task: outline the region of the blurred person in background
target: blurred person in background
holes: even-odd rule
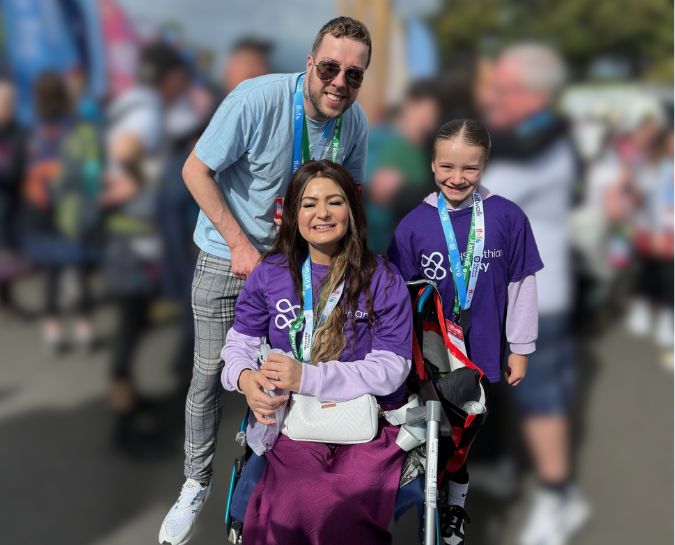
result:
[[[14,86],[9,79],[0,79],[0,310],[13,310],[14,302],[11,293],[10,283],[16,271],[18,242],[17,237],[17,213],[21,204],[20,187],[24,177],[26,154],[26,135],[24,130],[18,123],[16,119],[15,90]]]
[[[144,406],[134,385],[132,370],[136,350],[148,324],[148,315],[151,304],[158,293],[161,277],[162,241],[157,223],[159,189],[166,153],[164,115],[167,109],[186,91],[189,81],[187,69],[182,59],[171,46],[157,43],[149,45],[142,51],[138,71],[138,84],[112,103],[108,111],[108,166],[105,189],[100,201],[107,208],[106,229],[107,238],[103,268],[107,291],[112,296],[117,307],[117,324],[113,341],[109,403],[117,418],[113,437],[115,445],[134,455],[152,455],[162,448],[155,425],[148,426]]]
[[[485,98],[484,115],[492,134],[493,158],[485,173],[483,183],[490,190],[513,201],[521,207],[530,220],[544,266],[538,277],[539,335],[536,352],[531,356],[527,378],[512,392],[522,415],[522,430],[538,482],[532,508],[519,536],[520,545],[542,545],[566,543],[569,538],[589,518],[590,506],[573,484],[569,413],[574,387],[575,366],[570,319],[572,287],[567,226],[577,165],[576,155],[566,130],[566,122],[555,114],[554,103],[565,82],[566,72],[563,61],[555,51],[543,45],[526,43],[511,46],[499,55],[491,78],[492,90]]]
[[[629,261],[630,247],[626,226],[629,215],[634,205],[630,183],[630,171],[621,159],[616,148],[616,136],[609,127],[609,120],[590,117],[577,122],[575,134],[580,144],[580,150],[586,163],[579,203],[570,214],[571,244],[577,257],[576,266],[577,272],[586,283],[585,296],[578,299],[579,309],[584,312],[615,307],[616,285],[620,271],[626,268]]]
[[[32,131],[29,150],[28,167],[23,189],[24,205],[21,230],[23,251],[30,260],[44,267],[45,278],[43,338],[50,352],[55,353],[66,347],[62,305],[64,271],[71,267],[75,272],[77,283],[76,318],[74,336],[76,344],[91,348],[93,341],[93,328],[91,320],[92,300],[90,286],[90,274],[97,255],[97,237],[100,218],[96,204],[101,184],[100,170],[101,162],[95,129],[85,120],[78,119],[72,109],[77,97],[70,96],[64,78],[56,72],[45,72],[37,79],[34,94],[38,120]]]
[[[244,37],[236,42],[232,47],[226,60],[223,65],[220,83],[223,97],[230,93],[242,82],[246,80],[271,73],[269,58],[272,50],[272,44],[254,37]]]
[[[366,210],[368,221],[368,245],[371,250],[382,255],[386,252],[395,228],[398,223],[411,208],[411,204],[419,201],[433,189],[433,179],[429,172],[428,140],[439,123],[440,108],[437,88],[433,82],[417,82],[410,87],[403,102],[392,113],[390,120],[373,129],[369,135],[368,146],[368,166],[366,176]]]
[[[371,56],[371,40],[366,25],[348,17],[338,17],[326,23],[318,33],[306,62],[306,73],[268,75],[244,81],[226,97],[185,163],[183,174],[186,185],[201,209],[194,234],[194,241],[200,249],[192,289],[195,336],[193,375],[186,401],[185,418],[185,480],[178,498],[165,517],[159,532],[159,542],[174,545],[186,543],[190,538],[197,518],[210,492],[217,435],[224,395],[219,379],[223,364],[220,353],[233,320],[234,305],[246,277],[259,262],[262,252],[269,248],[276,230],[275,211],[279,209],[291,175],[305,160],[327,158],[344,165],[358,183],[365,179],[367,120],[356,99]],[[280,321],[291,323],[298,308],[285,309],[280,303]]]
[[[157,218],[163,241],[162,280],[162,296],[179,304],[179,316],[181,327],[181,334],[171,367],[178,376],[182,385],[189,384],[192,373],[192,362],[194,343],[194,326],[190,301],[192,281],[198,252],[192,240],[192,236],[199,211],[199,208],[183,181],[182,168],[208,122],[200,107],[193,102],[190,93],[169,108],[165,117],[166,134],[168,142],[166,158],[162,172],[158,196],[159,202],[159,211]]]
[[[673,135],[672,128],[664,129],[658,119],[650,118],[643,121],[633,133],[632,181],[637,203],[632,215],[634,249],[638,259],[638,269],[635,278],[635,297],[628,311],[627,328],[635,335],[646,336],[651,334],[662,354],[662,363],[672,370],[673,328]]]

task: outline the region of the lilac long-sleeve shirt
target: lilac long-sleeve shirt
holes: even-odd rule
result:
[[[392,352],[384,350],[374,350],[360,360],[347,362],[333,361],[323,362],[316,365],[303,365],[302,375],[299,393],[312,395],[322,400],[345,401],[367,394],[386,396],[397,390],[405,380],[410,370],[411,361]],[[239,391],[238,384],[239,375],[246,369],[257,370],[258,366],[255,360],[256,354],[264,339],[243,334],[232,328],[228,331],[225,345],[222,350],[221,355],[225,363],[221,377],[224,388],[231,391]]]

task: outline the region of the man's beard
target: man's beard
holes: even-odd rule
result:
[[[309,74],[306,90],[306,95],[309,99],[315,111],[325,118],[337,118],[348,109],[349,109],[355,100],[354,98],[347,98],[344,106],[337,114],[334,110],[325,111],[321,105],[321,100],[326,90],[326,86],[324,86],[322,82],[320,89],[316,92],[312,90],[314,78],[320,82],[320,81],[313,71]]]

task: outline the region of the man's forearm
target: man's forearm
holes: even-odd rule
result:
[[[237,221],[232,214],[210,170],[195,156],[193,151],[187,160],[183,168],[183,178],[188,189],[200,208],[223,237],[230,248],[240,245],[243,240],[248,240]]]

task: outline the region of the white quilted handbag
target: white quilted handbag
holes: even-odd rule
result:
[[[307,441],[340,444],[353,444],[369,442],[376,436],[378,429],[379,407],[374,396],[367,394],[352,400],[340,402],[320,401],[314,396],[304,394],[292,393],[289,406],[282,425],[281,433],[296,441]]]

